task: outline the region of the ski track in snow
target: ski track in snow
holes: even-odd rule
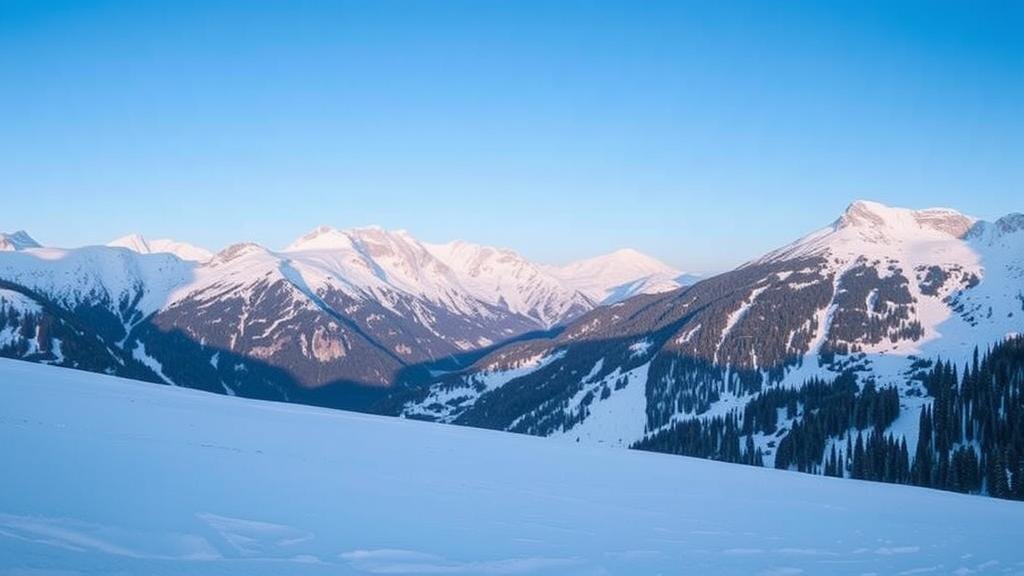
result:
[[[68,574],[226,575],[333,574],[743,574],[903,574],[916,573],[1002,574],[1022,571],[1019,543],[1024,536],[1024,504],[902,486],[836,479],[465,428],[228,397],[9,360],[0,360],[0,455],[6,470],[0,477],[0,573],[13,575]]]

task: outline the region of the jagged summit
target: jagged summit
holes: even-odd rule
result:
[[[466,298],[508,310],[539,322],[541,327],[549,327],[572,318],[594,306],[588,299],[513,251],[460,241],[443,244],[422,243],[405,230],[390,230],[375,226],[341,230],[327,226],[320,226],[289,245],[283,252],[293,258],[311,258],[330,264],[341,278],[352,280],[358,285],[381,282],[391,287],[462,309],[473,305],[466,302]]]
[[[9,251],[22,250],[32,248],[39,248],[42,246],[35,240],[24,230],[19,230],[12,233],[0,233],[0,251]]]
[[[959,238],[964,237],[977,220],[952,209],[944,208],[912,209],[893,207],[877,202],[865,200],[857,200],[849,205],[843,214],[832,227],[837,230],[853,228],[878,231],[882,229],[887,231],[906,234],[915,232],[920,229],[936,231]]]
[[[546,328],[579,315],[593,307],[594,303],[574,288],[513,250],[481,245],[463,241],[454,241],[444,244],[430,244],[425,246],[433,255],[454,271],[461,284],[483,301],[496,305],[504,305],[510,309],[540,321]]]
[[[140,253],[147,254],[152,251],[148,243],[142,235],[137,233],[133,233],[118,238],[108,243],[107,246],[114,247],[122,247]]]
[[[477,300],[530,317],[549,327],[577,316],[597,304],[620,300],[636,294],[666,291],[681,286],[677,279],[680,272],[634,249],[622,249],[605,255],[559,267],[538,265],[511,249],[488,246],[460,240],[439,244],[422,243],[405,230],[390,230],[377,226],[341,230],[330,226],[319,226],[291,243],[282,253],[333,261],[344,267],[371,273],[380,280],[427,296],[435,300],[446,299],[449,292],[467,293]]]
[[[900,246],[902,250],[911,250],[913,246],[931,246],[931,250],[941,243],[959,247],[960,241],[967,238],[980,221],[950,208],[913,209],[893,207],[875,201],[859,200],[850,204],[840,217],[830,225],[805,236],[791,244],[769,253],[753,263],[759,263],[828,253],[841,259],[879,256]]]

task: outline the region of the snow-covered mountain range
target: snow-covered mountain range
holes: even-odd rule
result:
[[[628,446],[672,434],[716,418],[743,418],[744,409],[773,389],[801,390],[809,379],[854,374],[861,386],[894,387],[899,393],[902,413],[887,431],[908,438],[913,451],[920,408],[932,402],[921,376],[941,358],[962,367],[974,353],[1024,330],[1024,216],[1016,213],[988,223],[945,209],[909,210],[858,200],[828,226],[727,273],[704,280],[691,287],[655,295],[641,296],[587,313],[571,323],[557,336],[513,343],[493,351],[465,371],[442,376],[431,387],[409,390],[388,408],[405,416]],[[770,466],[784,433],[802,420],[793,413],[769,433],[748,436]]]
[[[1018,466],[1012,430],[1024,430],[1024,410],[999,408],[1018,404],[1024,341],[1012,338],[1024,329],[1024,215],[1012,214],[988,223],[948,209],[910,210],[859,200],[827,226],[735,269],[684,287],[679,272],[629,249],[562,267],[534,264],[512,251],[461,242],[430,245],[400,230],[317,228],[278,252],[243,242],[209,256],[179,243],[130,237],[112,244],[68,250],[42,247],[23,232],[4,236],[0,262],[0,355],[242,396],[366,410],[379,413],[742,462],[1024,498],[1024,482],[999,484],[998,476]],[[996,476],[978,483],[980,468]]]
[[[561,277],[509,250],[458,242],[438,245],[423,243],[405,232],[371,228],[347,230],[319,227],[278,252],[250,243],[236,244],[216,254],[189,244],[166,239],[150,241],[135,233],[102,246],[66,249],[42,247],[23,232],[2,236],[5,250],[0,257],[0,354],[245,395],[347,405],[344,392],[319,390],[308,399],[306,391],[343,383],[385,388],[403,379],[420,380],[437,363],[451,367],[477,351],[534,331],[554,328],[594,308],[599,304]],[[630,258],[619,258],[605,269],[607,290],[631,275]],[[644,287],[646,291],[674,288],[670,283]],[[648,266],[651,259],[635,253]]]

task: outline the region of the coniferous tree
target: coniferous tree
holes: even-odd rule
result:
[[[638,443],[636,447],[763,466],[765,457],[754,437],[766,438],[776,467],[826,475],[902,483],[1024,500],[1024,337],[1014,337],[985,351],[978,350],[960,367],[948,361],[937,361],[918,377],[930,400],[923,403],[918,414],[917,442],[911,450],[906,437],[887,432],[900,413],[900,395],[894,387],[879,388],[870,381],[859,387],[854,373],[842,373],[831,382],[815,378],[798,388],[764,388],[744,408],[721,416],[680,421]]]

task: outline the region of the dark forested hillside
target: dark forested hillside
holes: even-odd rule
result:
[[[634,444],[634,448],[764,466],[763,446],[774,449],[774,467],[817,474],[913,485],[1024,500],[1024,337],[1014,336],[983,354],[976,353],[973,362],[961,369],[941,360],[917,377],[933,401],[920,407],[916,447],[910,452],[906,438],[886,431],[900,415],[900,397],[894,387],[877,388],[871,382],[859,387],[854,373],[847,372],[830,381],[815,379],[798,389],[770,389],[756,395],[744,408],[720,416],[692,418],[672,423]]]

